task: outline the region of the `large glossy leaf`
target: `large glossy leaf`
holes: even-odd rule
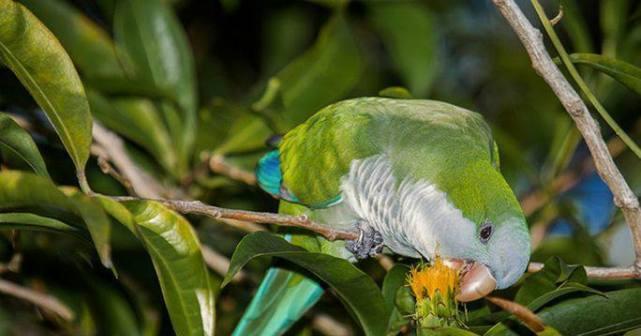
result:
[[[420,97],[426,96],[435,76],[437,67],[436,48],[437,38],[433,26],[434,19],[428,9],[419,2],[401,1],[374,1],[369,3],[370,18],[378,31],[393,62],[405,84],[415,96]]]
[[[213,335],[215,316],[214,291],[210,281],[210,277],[202,256],[197,236],[190,224],[182,217],[158,203],[149,201],[132,201],[124,204],[133,216],[138,237],[142,240],[153,262],[165,301],[176,335]]]
[[[366,335],[384,335],[387,326],[388,314],[385,308],[385,302],[378,287],[371,278],[346,260],[319,253],[312,253],[291,244],[278,236],[265,232],[258,232],[247,236],[239,243],[232,258],[230,268],[223,282],[223,286],[229,283],[233,277],[247,262],[256,257],[269,256],[281,258],[300,266],[312,273],[330,286],[353,314],[361,325]]]
[[[0,209],[22,208],[26,207],[43,206],[60,210],[74,212],[75,208],[72,202],[48,179],[29,173],[18,171],[0,171]]]
[[[54,36],[34,15],[21,5],[11,0],[0,0],[0,60],[12,70],[42,108],[53,125],[75,164],[79,174],[84,174],[84,167],[88,159],[92,127],[91,116],[84,89],[70,58]]]
[[[112,268],[109,240],[111,229],[111,223],[99,206],[86,196],[74,188],[67,188],[63,189],[71,196],[66,195],[53,184],[49,179],[29,173],[16,171],[1,171],[0,176],[0,209],[7,209],[24,208],[50,210],[54,209],[60,212],[74,215],[80,218],[89,232],[102,262],[107,268]]]
[[[641,288],[631,288],[606,293],[605,296],[595,295],[563,301],[555,305],[545,308],[537,314],[545,324],[555,329],[563,335],[581,335],[585,336],[608,335],[615,335],[641,326],[641,310],[635,308],[641,300]],[[485,335],[517,335],[522,334],[523,330],[519,325],[501,323]]]
[[[182,112],[181,125],[182,130],[174,140],[184,160],[189,153],[195,137],[196,105],[195,74],[193,58],[185,34],[171,8],[161,0],[133,1],[125,1],[121,0],[116,3],[114,26],[116,41],[127,53],[131,58],[140,76],[147,79],[163,92],[169,98],[180,106]]]
[[[41,1],[37,0],[21,0],[19,1],[32,11],[56,36],[64,47],[85,79],[97,84],[101,81],[118,79],[125,80],[125,72],[123,68],[127,63],[122,55],[117,55],[117,50],[110,36],[100,27],[79,11],[64,1],[58,0]]]
[[[67,231],[72,232],[77,230],[77,229],[54,218],[51,218],[29,213],[0,213],[0,229],[17,229],[53,231]]]
[[[359,79],[363,67],[360,52],[351,33],[349,25],[344,16],[338,13],[323,28],[316,42],[313,47],[291,63],[276,75],[280,85],[279,93],[282,100],[282,107],[275,108],[279,112],[275,119],[279,133],[290,129],[305,120],[311,115],[321,108],[342,98],[352,89]]]
[[[24,130],[12,119],[6,114],[0,113],[0,146],[7,149],[20,158],[32,168],[34,172],[41,176],[49,177],[47,169],[43,159],[36,145],[30,135]]]
[[[610,76],[636,93],[641,95],[641,69],[629,63],[616,59],[596,54],[584,53],[576,53],[570,55],[570,59],[573,63],[586,65]]]

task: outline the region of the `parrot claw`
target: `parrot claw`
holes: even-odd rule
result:
[[[369,257],[373,257],[382,252],[384,244],[383,238],[381,234],[370,226],[362,222],[358,222],[357,227],[359,234],[359,238],[355,240],[346,241],[346,249],[352,252],[357,259],[365,259]]]

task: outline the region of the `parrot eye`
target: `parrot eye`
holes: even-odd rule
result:
[[[490,239],[493,232],[493,225],[488,221],[481,227],[479,235],[482,243],[485,243]]]

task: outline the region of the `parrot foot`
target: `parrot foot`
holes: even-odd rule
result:
[[[384,244],[383,238],[381,234],[370,226],[362,222],[358,222],[357,227],[359,234],[359,238],[355,240],[350,240],[346,242],[346,249],[352,252],[357,259],[365,259],[369,257],[373,257],[382,252]]]

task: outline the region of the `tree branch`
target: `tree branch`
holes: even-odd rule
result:
[[[331,241],[338,240],[355,240],[359,238],[358,232],[335,229],[315,222],[304,215],[298,216],[293,216],[273,213],[231,209],[223,208],[205,204],[199,201],[174,200],[160,199],[148,199],[146,200],[158,202],[174,210],[183,214],[188,214],[203,215],[215,219],[239,220],[244,222],[248,222],[262,224],[271,224],[290,227],[302,228],[319,234]],[[121,201],[141,200],[140,198],[132,197],[114,197],[114,199]]]
[[[248,185],[256,185],[256,178],[253,172],[244,170],[228,163],[224,156],[216,154],[209,157],[208,161],[210,170],[218,174],[226,176],[234,180],[242,182]]]
[[[621,268],[615,267],[598,267],[584,266],[588,278],[595,280],[619,280],[634,279],[638,278],[638,274],[634,267],[625,267]],[[531,262],[528,267],[528,272],[533,273],[542,270],[544,265],[541,263]]]
[[[94,121],[93,134],[94,144],[91,148],[93,154],[99,157],[99,162],[104,160],[103,165],[110,161],[115,165],[119,172],[111,171],[113,175],[120,176],[119,180],[125,183],[125,186],[132,190],[134,194],[144,197],[153,198],[160,198],[167,195],[171,195],[176,193],[168,190],[153,177],[138,167],[131,159],[128,155],[122,139],[116,134]],[[215,251],[207,247],[203,246],[202,252],[204,260],[209,267],[216,272],[224,276],[229,266],[229,259]],[[265,229],[255,224],[237,221],[224,221],[230,225],[245,231],[252,232]],[[100,167],[104,170],[113,169],[110,167]],[[237,277],[233,280],[241,280],[243,276]]]
[[[0,278],[0,292],[9,295],[19,298],[32,303],[37,306],[44,309],[55,313],[67,321],[73,320],[74,314],[72,310],[61,302],[56,298],[43,293],[38,292],[29,288],[21,286],[9,281]]]
[[[167,196],[165,188],[150,175],[138,167],[131,159],[128,155],[122,139],[114,133],[107,129],[97,122],[94,121],[93,130],[93,139],[96,145],[98,145],[99,149],[94,148],[94,154],[106,161],[112,162],[118,169],[119,173],[125,180],[129,182],[129,186],[133,189],[138,196],[145,198],[154,198]]]
[[[606,183],[614,195],[615,204],[621,209],[632,234],[636,256],[634,268],[638,277],[641,277],[641,210],[638,199],[629,186],[616,166],[603,140],[597,123],[591,115],[586,105],[554,63],[544,46],[542,34],[529,21],[524,15],[514,0],[492,0],[496,6],[515,32],[531,58],[532,65],[536,72],[546,81],[574,121],[582,135],[593,157],[597,172]]]

